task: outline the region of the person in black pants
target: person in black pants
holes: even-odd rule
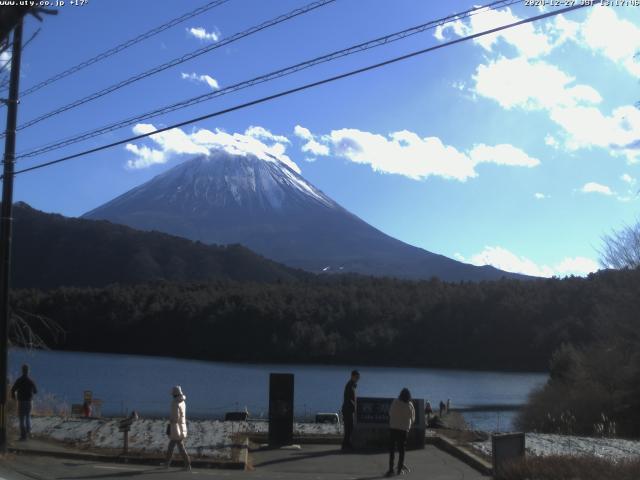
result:
[[[351,439],[354,423],[354,416],[356,412],[356,390],[360,375],[356,369],[351,372],[351,377],[345,386],[343,398],[342,411],[344,427],[344,436],[342,444],[342,450],[344,451],[353,450],[353,446],[351,443]]]
[[[17,379],[11,390],[12,397],[18,401],[18,411],[20,430],[20,440],[26,441],[31,431],[31,415],[33,395],[37,393],[37,389],[35,383],[29,376],[29,366],[25,364],[22,367],[22,376]]]
[[[408,434],[412,426],[415,422],[415,409],[411,401],[411,396],[410,392],[407,388],[403,388],[398,398],[393,400],[389,411],[390,441],[389,452],[390,450],[389,465],[389,469],[385,475],[389,477],[394,475],[394,469],[395,451],[397,447],[399,455],[397,467],[397,474],[400,475],[406,472],[404,463],[405,451]]]

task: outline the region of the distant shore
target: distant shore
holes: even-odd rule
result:
[[[531,369],[526,369],[522,370],[514,369],[468,368],[449,365],[444,366],[413,364],[409,365],[401,364],[368,362],[350,363],[344,362],[310,361],[272,361],[266,360],[261,362],[253,361],[225,360],[213,360],[186,355],[180,356],[171,356],[159,354],[158,355],[145,353],[111,351],[101,350],[78,350],[51,348],[50,351],[74,353],[99,354],[103,355],[132,356],[144,358],[160,358],[200,362],[221,364],[240,365],[262,365],[266,366],[271,365],[275,367],[282,366],[298,365],[344,367],[346,372],[354,368],[370,367],[381,368],[398,368],[414,370],[426,369],[447,371],[472,372],[477,373],[481,372],[514,373],[547,374],[550,372]],[[22,347],[13,347],[15,348],[22,349]]]

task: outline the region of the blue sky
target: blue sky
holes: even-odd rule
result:
[[[640,10],[629,7],[594,7],[509,30],[504,34],[453,46],[372,72],[196,124],[173,132],[16,177],[15,198],[45,211],[78,216],[202,151],[235,143],[266,149],[297,165],[303,176],[352,212],[388,234],[431,251],[478,264],[489,263],[508,270],[541,275],[584,274],[595,269],[601,236],[639,217],[640,151],[633,148],[640,135],[640,112],[632,106],[640,99],[640,64],[633,57],[640,49]],[[472,1],[427,2],[420,0],[341,0],[216,50],[18,133],[18,152],[212,90],[345,47],[472,7]],[[298,0],[232,0],[222,5],[25,98],[20,106],[19,124],[130,76],[306,4]],[[57,17],[47,17],[38,35],[23,53],[22,89],[207,2],[201,1],[91,0],[84,7],[64,6]],[[291,87],[539,13],[537,8],[516,5],[454,21],[441,28],[173,113],[62,150],[19,162],[18,169],[140,132],[187,119]],[[41,25],[29,18],[25,38]]]

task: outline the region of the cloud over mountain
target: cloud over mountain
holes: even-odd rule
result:
[[[421,180],[433,176],[461,181],[478,176],[477,166],[484,163],[491,163],[504,166],[534,167],[540,164],[540,160],[529,156],[522,150],[509,144],[502,144],[491,146],[480,144],[476,145],[468,152],[461,151],[454,147],[443,143],[438,137],[421,137],[417,134],[408,130],[397,131],[384,135],[351,128],[333,130],[327,135],[315,135],[308,128],[297,125],[294,132],[297,136],[305,141],[301,148],[303,152],[308,152],[318,156],[334,156],[343,158],[355,163],[368,165],[375,171],[382,173],[402,175],[415,180]]]
[[[224,151],[231,154],[244,156],[253,155],[262,160],[269,162],[281,162],[298,173],[302,172],[298,166],[286,153],[287,146],[290,142],[286,137],[273,134],[265,128],[257,126],[251,126],[242,133],[236,133],[230,134],[220,129],[213,131],[205,129],[196,129],[191,133],[187,133],[181,129],[177,128],[151,135],[148,140],[155,146],[151,147],[145,145],[127,144],[125,148],[135,156],[127,162],[127,167],[133,169],[146,168],[154,164],[165,163],[173,156],[184,155],[202,154],[206,155],[215,151]],[[138,124],[132,128],[136,135],[153,132],[157,128],[152,124]]]

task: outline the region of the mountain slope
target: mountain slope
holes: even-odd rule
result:
[[[381,232],[343,208],[286,165],[274,158],[265,160],[251,155],[242,156],[216,152],[207,157],[199,157],[183,163],[84,215],[88,219],[103,219],[144,230],[157,230],[211,244],[239,243],[275,261],[314,272],[352,272],[408,278],[429,278],[433,276],[450,281],[496,279],[504,276],[521,277],[489,267],[478,267],[459,262],[404,243]]]
[[[264,258],[239,245],[222,246],[211,246],[157,232],[142,232],[108,222],[69,218],[36,210],[23,203],[17,203],[14,207],[14,224],[12,285],[17,288],[51,288],[61,286],[104,286],[114,283],[130,284],[158,280],[185,281],[201,281],[223,279],[243,281],[271,281],[299,279],[310,277],[308,273],[286,267]]]

